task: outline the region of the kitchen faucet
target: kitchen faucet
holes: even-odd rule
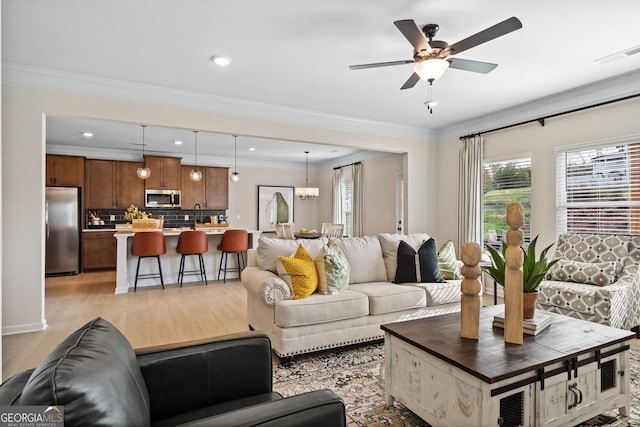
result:
[[[196,211],[196,207],[199,209],[201,209],[201,205],[199,203],[195,203],[193,207],[194,228],[193,226],[194,230],[197,229],[197,222]],[[202,221],[202,212],[200,212],[201,218]]]

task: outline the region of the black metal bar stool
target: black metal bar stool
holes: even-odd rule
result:
[[[197,231],[192,230],[180,232],[177,245],[176,252],[182,254],[180,262],[178,277],[178,281],[182,287],[184,275],[188,275],[199,274],[202,280],[208,285],[205,266],[203,256],[208,250],[208,237],[204,231]],[[185,258],[190,255],[198,255],[199,263],[199,270],[189,270],[185,271]]]
[[[159,231],[146,231],[144,232],[137,232],[134,234],[131,251],[132,255],[138,256],[134,288],[134,292],[136,292],[138,279],[160,278],[162,289],[164,289],[164,286],[160,256],[166,253],[166,244],[164,234]],[[157,258],[159,274],[150,273],[139,275],[140,259],[149,257],[153,257]]]
[[[217,247],[218,251],[222,251],[217,279],[219,280],[221,272],[224,270],[223,283],[226,283],[226,275],[228,271],[240,273],[246,264],[245,253],[248,249],[248,234],[247,230],[241,229],[235,230],[227,230],[223,235],[221,242]],[[227,267],[228,257],[230,253],[236,253],[236,267]],[[224,258],[224,269],[222,266],[223,260]]]

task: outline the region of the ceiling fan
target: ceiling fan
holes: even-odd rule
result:
[[[408,64],[415,64],[413,73],[400,89],[406,89],[414,87],[420,79],[432,82],[440,77],[449,67],[462,70],[486,74],[496,68],[497,64],[478,61],[454,58],[447,58],[521,28],[522,24],[518,18],[512,17],[451,45],[443,41],[433,39],[439,29],[438,24],[428,24],[423,27],[421,33],[414,21],[410,19],[395,21],[394,24],[414,47],[413,60],[405,60],[357,65],[352,65],[348,68],[354,70]]]

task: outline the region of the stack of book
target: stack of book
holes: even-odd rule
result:
[[[541,311],[536,311],[533,319],[527,319],[523,320],[523,332],[530,335],[537,335],[548,327],[551,323],[551,316],[540,312]],[[495,316],[494,315],[493,326],[498,327],[504,329],[504,315],[499,315]]]

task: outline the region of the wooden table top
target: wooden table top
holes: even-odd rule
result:
[[[494,315],[504,315],[504,305],[482,307],[480,314],[480,328],[478,341],[460,337],[460,313],[451,314],[382,325],[384,331],[489,383],[496,382],[609,346],[629,340],[636,335],[632,332],[556,314],[548,313],[552,318],[552,324],[537,336],[524,335],[524,345],[504,343],[503,329],[492,327]]]

